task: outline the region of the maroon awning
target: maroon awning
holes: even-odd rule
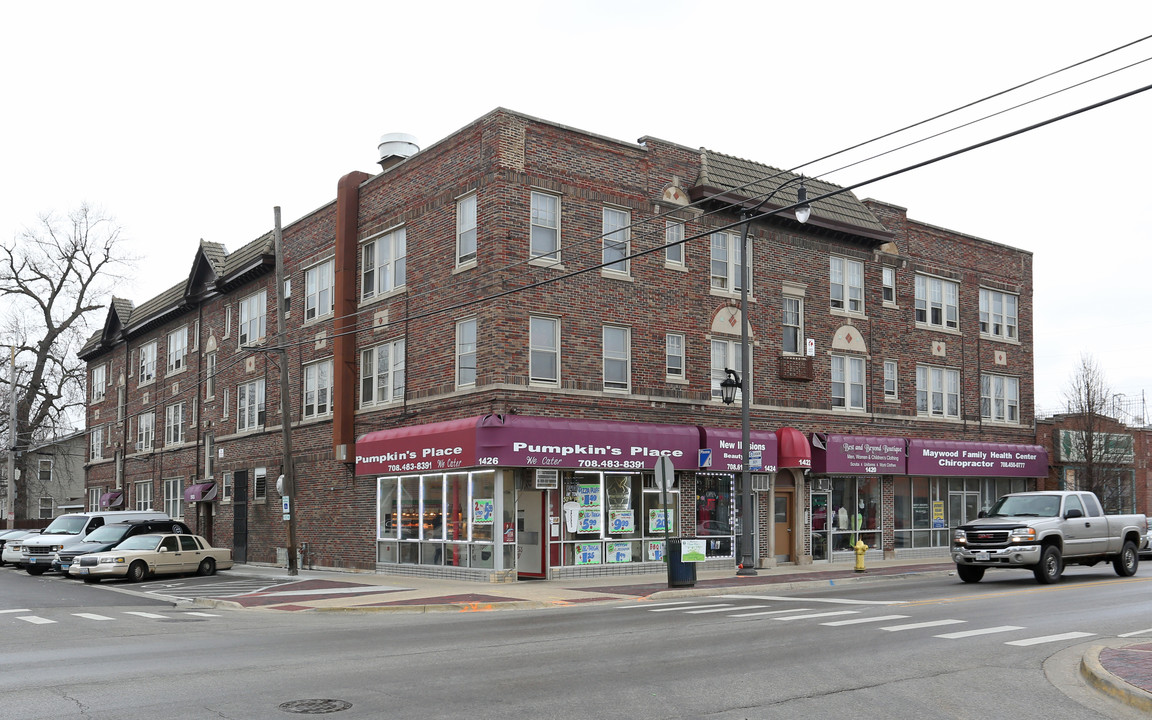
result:
[[[123,491],[119,490],[115,490],[101,495],[100,502],[100,508],[112,508],[122,506],[124,500]]]
[[[778,465],[782,468],[811,468],[811,447],[806,437],[798,429],[786,427],[775,430],[778,442]]]
[[[908,475],[987,477],[1047,477],[1049,469],[1047,450],[1039,445],[1004,444],[981,442],[911,439],[908,443]]]
[[[902,438],[813,433],[812,438],[812,472],[820,474],[872,474],[905,475],[907,471],[906,441]]]
[[[217,500],[218,488],[216,482],[206,482],[190,486],[184,490],[184,500],[187,502],[207,502]]]
[[[702,469],[720,472],[741,472],[743,463],[742,430],[736,429],[700,428],[702,448],[711,451],[711,466]],[[756,467],[756,462],[750,462],[750,471],[755,472],[775,473],[777,469],[778,459],[778,442],[775,433],[767,431],[750,431],[750,451],[760,451],[761,455],[760,467]]]

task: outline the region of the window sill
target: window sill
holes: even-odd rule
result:
[[[182,374],[186,372],[188,368],[187,363],[181,367],[176,369],[172,369],[170,368],[166,369],[166,373],[165,378],[169,377]]]
[[[829,308],[830,315],[834,316],[860,320],[868,320],[868,317],[864,311],[851,311],[839,308]]]
[[[477,259],[473,258],[464,262],[458,263],[451,273],[455,274],[478,268],[478,264]]]
[[[1017,346],[1021,345],[1021,341],[1017,339],[1004,338],[992,335],[981,333],[979,338],[992,342],[996,342],[1008,345],[1013,345]]]
[[[719,289],[712,287],[709,293],[712,296],[737,300],[740,300],[741,292],[738,290],[732,291]],[[754,292],[750,290],[748,296],[749,302],[757,302]]]
[[[565,267],[559,259],[552,259],[544,257],[530,257],[527,261],[529,265],[540,267],[552,268],[561,271],[566,271]]]
[[[666,376],[666,382],[673,384],[686,386],[690,385],[690,381],[686,379],[680,377]]]
[[[377,294],[367,298],[362,297],[358,303],[358,307],[364,307],[373,305],[394,297],[405,294],[407,290],[406,284],[388,291]]]
[[[601,268],[601,278],[611,279],[629,282],[635,282],[635,278],[628,273],[614,270],[610,270],[606,268]]]
[[[326,313],[310,319],[305,319],[302,324],[302,327],[307,327],[316,325],[332,319],[334,315],[334,312],[330,311]]]
[[[962,332],[958,329],[954,329],[923,323],[915,323],[915,329],[941,333],[958,336],[962,336]]]
[[[679,263],[675,263],[666,261],[664,265],[664,269],[680,272],[689,272],[689,268],[685,264]]]

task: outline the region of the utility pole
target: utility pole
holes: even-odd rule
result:
[[[16,367],[15,363],[16,349],[14,345],[10,345],[9,404],[9,441],[6,478],[7,484],[7,519],[9,528],[14,528],[15,522],[16,483],[15,474],[15,459],[17,444],[17,420]]]
[[[285,275],[283,257],[281,217],[281,209],[278,205],[274,209],[274,239],[277,322],[279,353],[281,361],[280,368],[280,401],[283,447],[283,503],[284,519],[287,523],[287,559],[289,575],[298,575],[298,568],[296,549],[295,490],[294,463],[292,455],[291,436],[291,416],[289,404],[289,392],[287,334],[284,304],[285,292]]]

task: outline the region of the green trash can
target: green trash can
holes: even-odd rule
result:
[[[669,538],[666,556],[668,568],[668,587],[694,587],[696,580],[696,562],[684,562],[682,558],[682,544],[680,538]]]

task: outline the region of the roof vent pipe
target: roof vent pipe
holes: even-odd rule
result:
[[[419,151],[415,136],[402,133],[391,133],[382,135],[378,146],[379,154],[379,163],[383,171],[387,170]]]

